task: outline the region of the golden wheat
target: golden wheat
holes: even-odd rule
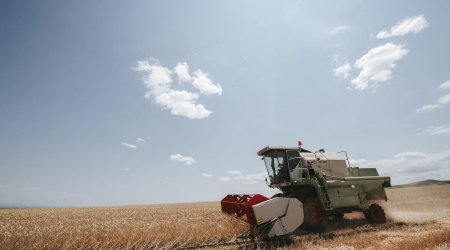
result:
[[[235,236],[245,231],[249,226],[245,223],[221,213],[219,202],[157,205],[121,207],[79,208],[0,209],[0,249],[151,249],[189,247],[205,244],[212,244],[232,241]],[[361,213],[347,214],[342,222],[330,225],[330,231],[324,234],[307,234],[299,233],[291,236],[292,241],[290,245],[276,245],[277,248],[298,249],[420,249],[429,248],[448,249],[450,234],[450,185],[440,186],[388,189],[389,202],[383,205],[388,212],[389,223],[381,225],[370,225],[365,222]],[[256,246],[265,249],[265,244]],[[235,246],[221,248],[237,248]]]

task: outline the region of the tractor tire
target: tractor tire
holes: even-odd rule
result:
[[[365,219],[369,222],[374,224],[385,223],[386,221],[386,217],[384,209],[381,206],[377,204],[371,204],[364,212]]]
[[[321,232],[325,231],[327,222],[327,217],[319,201],[316,197],[310,197],[305,200],[303,204],[304,216],[304,224],[307,230],[308,229],[317,232]]]

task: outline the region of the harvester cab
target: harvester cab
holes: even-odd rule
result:
[[[313,152],[302,148],[299,141],[299,147],[276,147],[268,146],[258,151],[257,155],[263,158],[268,174],[267,184],[270,188],[278,188],[281,192],[270,199],[260,194],[228,195],[221,201],[222,212],[229,214],[247,221],[251,226],[249,231],[251,236],[259,235],[265,238],[280,236],[290,234],[301,226],[312,231],[320,231],[324,230],[329,219],[334,218],[342,218],[344,214],[356,211],[363,212],[368,221],[374,223],[383,223],[386,219],[384,211],[377,201],[388,199],[383,187],[390,187],[390,177],[380,176],[375,168],[367,168],[349,167],[347,153],[327,153],[323,150]]]
[[[275,188],[279,187],[281,183],[290,183],[291,181],[295,181],[299,179],[309,179],[312,172],[312,166],[310,162],[305,161],[305,159],[301,157],[300,152],[306,152],[311,153],[309,151],[297,148],[275,147],[267,147],[260,150],[257,154],[264,160],[268,174],[269,180],[268,178],[267,183],[270,187]]]

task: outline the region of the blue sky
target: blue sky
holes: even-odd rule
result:
[[[349,1],[200,1],[1,1],[0,9],[0,205],[70,206],[118,205],[219,200],[227,193],[273,193],[264,183],[265,167],[255,152],[268,145],[296,146],[296,140],[302,140],[304,147],[314,151],[324,147],[329,152],[347,150],[354,166],[377,167],[382,175],[391,175],[394,185],[425,179],[450,179],[450,30],[449,1],[379,1],[373,2]]]

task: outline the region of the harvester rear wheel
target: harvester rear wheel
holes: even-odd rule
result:
[[[382,223],[386,222],[386,216],[384,210],[380,205],[376,204],[372,204],[364,211],[365,219],[371,223]]]
[[[323,210],[319,201],[316,197],[310,197],[305,200],[303,205],[304,213],[304,222],[306,227],[311,230],[316,231],[324,231],[326,226],[326,218],[325,213]]]

